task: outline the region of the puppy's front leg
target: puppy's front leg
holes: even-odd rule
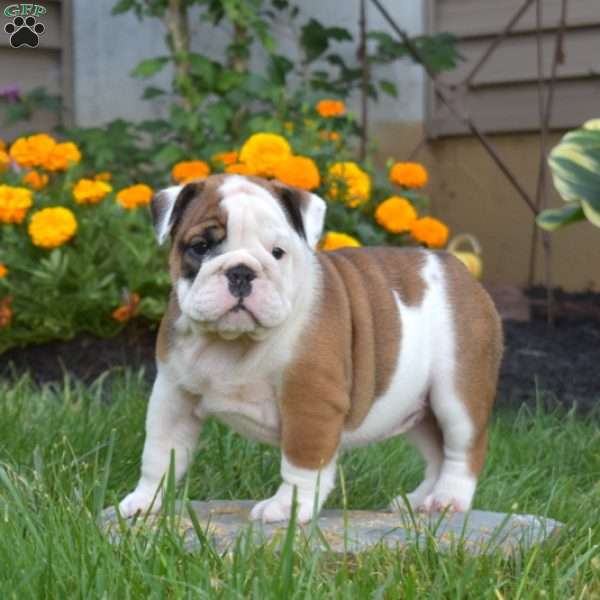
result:
[[[314,514],[318,513],[335,484],[337,454],[344,422],[344,412],[342,408],[347,402],[337,402],[329,395],[314,397],[316,401],[308,404],[295,401],[293,397],[286,397],[281,407],[282,429],[282,450],[281,473],[283,481],[275,495],[255,505],[250,515],[251,519],[267,523],[288,520],[292,513],[293,488],[297,487],[297,519],[301,524],[310,521]],[[328,400],[318,401],[323,397]]]
[[[156,492],[169,467],[172,449],[174,452],[174,468],[177,481],[183,476],[193,456],[202,422],[194,412],[197,400],[172,383],[159,369],[148,405],[146,421],[146,436],[142,458],[141,477],[134,491],[124,498],[119,505],[119,511],[123,517],[128,517],[139,511],[146,511],[152,506],[153,511],[159,510],[162,500],[161,494]]]

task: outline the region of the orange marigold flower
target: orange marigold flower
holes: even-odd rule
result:
[[[201,160],[194,160],[190,161],[182,161],[176,164],[172,169],[171,174],[174,180],[178,183],[186,183],[193,180],[206,178],[210,173],[210,168],[208,164]]]
[[[98,204],[108,193],[112,192],[112,186],[104,182],[83,178],[77,182],[73,189],[73,193],[76,203],[81,204]]]
[[[7,169],[9,167],[10,163],[10,158],[8,154],[2,149],[0,149],[0,173]]]
[[[0,278],[3,278],[7,276],[8,272],[9,272],[7,268],[4,264],[0,263]]]
[[[99,172],[101,173],[97,173],[94,177],[95,180],[100,181],[110,181],[112,178],[112,174],[109,172]]]
[[[399,233],[410,230],[417,217],[417,213],[410,201],[405,198],[397,196],[392,196],[380,203],[375,212],[375,218],[378,224],[391,233]]]
[[[325,251],[330,251],[345,247],[359,247],[362,245],[359,240],[349,235],[339,232],[331,231],[326,233],[320,244],[320,248]]]
[[[135,315],[140,301],[140,295],[134,292],[125,296],[124,303],[112,312],[112,318],[117,321],[122,322],[127,321]]]
[[[445,224],[435,218],[429,217],[423,217],[415,221],[411,228],[411,234],[416,240],[430,247],[438,248],[444,246],[448,240],[449,230]]]
[[[320,185],[320,175],[316,164],[311,158],[300,156],[292,156],[276,165],[273,173],[275,178],[286,184],[307,190],[312,190],[316,188]]]
[[[340,141],[341,137],[339,133],[334,131],[326,131],[324,130],[319,132],[319,138],[325,141],[331,141],[335,142]]]
[[[250,175],[248,176],[256,175],[252,168],[248,165],[241,163],[237,163],[230,165],[226,166],[224,171],[229,174]]]
[[[130,209],[134,209],[140,206],[147,205],[150,203],[153,193],[152,189],[148,186],[144,184],[136,184],[123,189],[118,192],[116,196],[116,200],[123,208]]]
[[[56,141],[50,136],[46,134],[38,134],[31,136],[18,138],[12,145],[9,152],[10,156],[19,166],[31,168],[32,167],[39,167],[44,165],[49,155],[56,145]]]
[[[62,207],[52,207],[43,209],[33,214],[29,224],[28,231],[33,244],[41,248],[50,249],[61,246],[75,235],[78,226],[73,212],[66,208]]]
[[[389,174],[390,181],[398,185],[409,188],[422,188],[428,183],[428,173],[424,166],[419,163],[409,162],[397,162],[391,167]]]
[[[50,151],[42,165],[45,169],[52,171],[65,171],[72,166],[80,162],[81,158],[81,154],[77,146],[71,142],[64,142],[58,144]]]
[[[5,185],[0,185],[0,223],[21,223],[24,219],[26,214],[33,202],[31,190],[21,187],[17,187]]]
[[[238,159],[238,151],[229,151],[227,152],[222,152],[214,154],[211,158],[212,162],[216,163],[220,163],[225,166],[228,166],[236,163]]]
[[[21,180],[24,183],[28,185],[35,190],[40,190],[44,188],[47,184],[49,179],[48,175],[34,170],[32,170],[24,175]]]
[[[333,164],[329,169],[329,176],[332,181],[328,191],[330,196],[337,199],[339,195],[339,183],[341,182],[345,187],[344,201],[351,207],[356,207],[362,204],[368,200],[370,196],[371,186],[371,180],[369,175],[364,171],[355,162],[339,162]]]
[[[248,166],[256,175],[265,176],[273,176],[276,165],[292,155],[291,147],[285,138],[277,134],[265,133],[255,133],[244,144],[240,152],[240,161]]]
[[[316,108],[317,111],[320,116],[326,118],[338,116],[344,114],[345,110],[345,106],[344,102],[340,100],[328,99],[323,99],[317,103]]]
[[[11,305],[13,299],[12,296],[8,296],[0,299],[0,328],[6,327],[10,326],[12,319],[13,313],[10,305]]]

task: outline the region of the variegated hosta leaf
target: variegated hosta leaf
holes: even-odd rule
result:
[[[546,229],[553,230],[563,225],[579,220],[585,216],[593,224],[600,227],[600,118],[585,123],[584,128],[567,133],[560,142],[551,152],[548,160],[552,171],[554,184],[558,192],[567,203],[574,203],[561,209],[544,211],[538,218],[538,223]]]
[[[563,226],[579,221],[584,220],[585,218],[582,208],[578,203],[572,203],[557,209],[548,209],[541,212],[536,219],[538,225],[542,228],[548,231],[553,231]]]

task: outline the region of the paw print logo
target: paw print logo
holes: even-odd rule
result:
[[[24,19],[20,16],[16,16],[11,23],[7,23],[4,28],[5,32],[10,35],[10,43],[13,48],[17,48],[21,46],[27,46],[34,48],[38,46],[39,42],[39,36],[43,34],[45,30],[44,24],[38,23],[34,16],[29,16]]]

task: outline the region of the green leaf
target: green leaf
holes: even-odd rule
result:
[[[232,109],[227,105],[220,102],[208,106],[205,111],[207,119],[211,126],[218,135],[223,135],[227,129],[228,124],[233,115]]]
[[[351,41],[352,37],[348,30],[338,27],[334,27],[326,28],[319,22],[314,19],[310,19],[301,29],[300,43],[305,53],[307,63],[312,62],[321,56],[328,48],[330,38],[337,41]]]
[[[456,47],[457,39],[453,34],[447,33],[440,33],[432,36],[425,35],[417,37],[413,40],[419,51],[421,56],[428,67],[433,71],[437,73],[442,71],[454,69],[462,58],[458,52]]]
[[[398,93],[397,92],[397,88],[395,84],[387,80],[380,80],[379,85],[382,91],[388,95],[397,98]]]
[[[284,56],[273,54],[270,58],[268,69],[268,74],[273,84],[282,86],[285,85],[287,76],[293,69],[294,63]]]
[[[148,86],[150,87],[146,87],[143,93],[142,98],[145,99],[152,99],[166,94],[167,93],[163,90],[159,88],[152,86]]]
[[[158,57],[151,59],[147,59],[141,62],[135,67],[131,73],[131,76],[137,78],[147,78],[154,75],[164,68],[164,66],[171,60],[167,57]]]
[[[190,70],[191,73],[202,80],[205,86],[210,89],[214,88],[217,73],[215,64],[204,56],[196,53],[191,53],[189,56]]]
[[[111,11],[111,15],[118,15],[127,12],[132,9],[135,5],[135,0],[119,0],[113,7]]]
[[[156,163],[162,165],[169,166],[176,162],[181,161],[184,157],[184,152],[178,145],[174,144],[166,144],[160,151],[154,155],[152,160]]]
[[[314,19],[310,19],[301,29],[300,43],[305,53],[307,64],[320,57],[327,49],[329,44],[326,30],[319,22]]]
[[[588,126],[589,127],[569,132],[564,136],[559,144],[553,148],[548,158],[548,162],[552,171],[554,185],[559,193],[566,202],[575,202],[580,205],[583,215],[594,225],[600,227],[600,129]]]
[[[548,231],[552,231],[569,224],[584,220],[584,212],[579,204],[574,203],[566,205],[558,209],[548,209],[541,212],[536,219],[537,224],[542,228]]]

